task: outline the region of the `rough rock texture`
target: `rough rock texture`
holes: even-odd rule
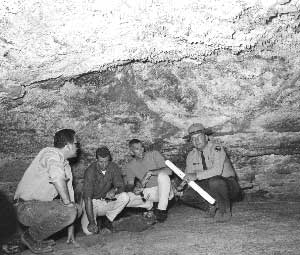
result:
[[[123,165],[128,155],[127,140],[137,137],[146,141],[147,147],[157,149],[184,168],[184,158],[190,146],[181,139],[190,123],[199,121],[215,130],[214,138],[226,146],[243,185],[255,185],[251,192],[269,197],[295,199],[300,199],[299,166],[300,99],[299,86],[300,2],[291,0],[247,1],[145,1],[111,1],[105,4],[100,1],[14,1],[2,1],[0,8],[0,106],[1,110],[0,117],[0,187],[12,194],[19,179],[33,157],[44,146],[51,145],[53,133],[60,128],[73,127],[81,137],[82,151],[81,160],[74,165],[75,176],[80,179],[87,164],[94,156],[95,148],[104,143],[112,150],[115,160]]]

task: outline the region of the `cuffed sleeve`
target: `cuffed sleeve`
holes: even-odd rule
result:
[[[64,160],[59,154],[54,151],[48,151],[43,155],[41,156],[41,160],[40,164],[45,168],[47,169],[49,178],[49,183],[52,183],[62,179],[66,181],[68,181],[67,180],[64,168]]]

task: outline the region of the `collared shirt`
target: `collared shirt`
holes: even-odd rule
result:
[[[64,159],[63,155],[59,149],[52,147],[48,147],[41,150],[26,170],[22,178],[17,187],[15,194],[14,199],[32,200],[47,201],[52,201],[58,194],[58,193],[53,183],[54,182],[59,179],[63,179],[67,182],[67,186],[69,194],[71,201],[74,201],[74,192],[72,184],[73,177],[72,175],[71,168],[68,161]]]
[[[126,177],[128,183],[133,183],[135,177],[139,179],[141,181],[146,173],[147,172],[153,170],[161,169],[166,167],[164,157],[157,151],[150,151],[146,152],[143,159],[138,159],[134,158],[124,166],[124,173]],[[147,187],[153,187],[158,185],[157,180],[157,176],[155,175],[150,177],[150,179],[146,186]]]
[[[224,177],[236,176],[230,161],[226,154],[225,150],[222,146],[209,141],[203,150],[204,158],[205,156],[205,161],[207,166],[207,170],[203,170],[203,168],[201,156],[201,152],[195,148],[188,154],[186,161],[186,173],[196,173],[198,180],[211,178],[211,177],[220,175]]]
[[[86,170],[84,176],[83,194],[84,198],[88,198],[97,199],[105,198],[106,193],[113,188],[117,188],[119,193],[123,192],[125,188],[124,189],[124,184],[120,169],[116,163],[110,161],[105,171],[106,171],[104,175],[97,162],[93,162]]]

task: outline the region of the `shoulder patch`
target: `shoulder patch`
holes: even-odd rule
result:
[[[221,150],[221,146],[215,146],[215,151],[220,152]]]

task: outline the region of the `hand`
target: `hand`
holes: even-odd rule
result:
[[[143,178],[141,182],[143,188],[144,187],[145,187],[148,182],[153,174],[151,171],[150,171],[146,172],[146,173]]]
[[[76,204],[73,202],[66,202],[66,204],[63,200],[62,202],[65,207],[76,207]]]
[[[94,234],[97,234],[99,230],[98,226],[94,223],[89,223],[87,227],[88,231]]]
[[[194,180],[194,176],[191,174],[186,174],[183,179],[184,182],[189,183],[189,182]]]
[[[112,189],[108,191],[105,197],[106,198],[111,200],[111,199],[115,198],[116,193],[115,189]]]
[[[179,185],[175,187],[176,191],[180,192],[183,191],[184,188],[187,183],[186,181],[182,181]]]

